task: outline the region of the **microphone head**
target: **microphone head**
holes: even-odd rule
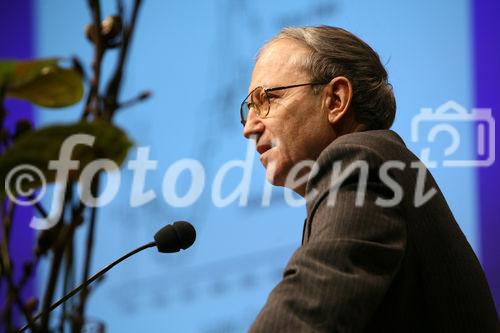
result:
[[[154,238],[158,251],[164,253],[168,253],[177,252],[181,249],[185,250],[191,246],[194,242],[196,238],[196,232],[193,226],[189,222],[183,221],[178,221],[173,224],[167,225],[160,229],[154,236]]]

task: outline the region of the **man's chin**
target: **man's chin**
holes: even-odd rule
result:
[[[284,186],[284,181],[282,181],[279,179],[272,177],[266,176],[267,179],[269,183],[275,186],[282,186],[280,187]]]
[[[285,184],[286,176],[283,176],[285,173],[276,168],[271,167],[273,166],[268,166],[266,169],[266,177],[269,182],[270,183],[275,186],[284,186]]]

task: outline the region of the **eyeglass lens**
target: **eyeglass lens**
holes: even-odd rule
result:
[[[258,87],[254,89],[247,99],[242,105],[241,113],[242,121],[245,122],[247,121],[249,112],[252,110],[257,116],[262,117],[266,117],[269,111],[269,99],[263,87]]]

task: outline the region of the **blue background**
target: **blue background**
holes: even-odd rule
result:
[[[285,26],[328,24],[348,29],[369,43],[380,55],[388,70],[398,103],[398,112],[394,129],[401,134],[411,149],[418,153],[427,143],[412,143],[410,139],[410,121],[424,107],[435,108],[452,99],[469,109],[473,106],[473,69],[470,1],[369,2],[363,1],[195,1],[171,2],[152,0],[144,2],[127,69],[123,99],[131,98],[144,89],[151,89],[155,96],[146,102],[122,111],[116,116],[116,121],[139,146],[151,147],[150,158],[158,161],[158,169],[148,173],[146,188],[156,191],[157,199],[136,209],[129,206],[131,171],[122,170],[120,194],[111,204],[99,211],[93,272],[122,254],[148,241],[163,224],[182,219],[190,221],[198,228],[197,244],[184,253],[169,255],[145,252],[115,268],[95,289],[88,308],[92,317],[106,322],[108,332],[129,332],[166,330],[188,332],[241,332],[248,328],[273,286],[279,281],[283,267],[300,242],[305,207],[290,208],[283,200],[283,190],[274,187],[270,207],[260,206],[265,185],[264,174],[259,161],[254,159],[249,205],[241,208],[236,201],[228,207],[216,208],[211,199],[211,187],[217,170],[229,160],[245,158],[247,143],[241,135],[238,112],[239,104],[246,94],[255,55],[260,46]],[[93,50],[83,36],[83,29],[90,16],[84,1],[34,1],[35,57],[78,55],[89,66]],[[432,170],[464,232],[477,254],[481,256],[477,196],[477,172],[472,168],[437,168]],[[204,191],[196,204],[186,208],[170,207],[161,194],[162,179],[169,166],[183,158],[198,159],[204,167],[206,178]],[[82,107],[78,105],[61,111],[37,109],[35,117],[38,125],[78,120]],[[463,157],[474,158],[474,126],[470,124],[460,127]],[[224,182],[223,193],[229,194],[241,180],[241,173],[234,169]],[[183,174],[177,185],[178,193],[184,193],[190,187],[190,178]],[[106,16],[114,13],[114,2],[104,0]],[[104,62],[107,69],[117,58],[112,53]],[[43,292],[44,280],[39,279],[39,291]],[[137,152],[133,149],[128,158],[135,158]],[[442,140],[433,149],[443,148]]]

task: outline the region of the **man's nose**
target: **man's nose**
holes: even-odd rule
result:
[[[252,136],[260,136],[264,130],[264,125],[260,117],[257,116],[254,112],[250,111],[248,115],[248,117],[243,130],[243,134],[248,140]]]

